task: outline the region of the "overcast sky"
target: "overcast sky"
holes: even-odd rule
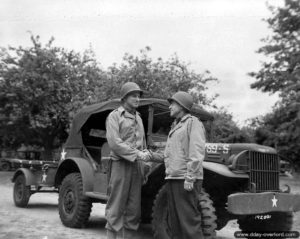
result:
[[[223,106],[233,113],[235,120],[242,124],[246,119],[270,112],[271,109],[278,97],[250,89],[250,84],[255,80],[246,74],[258,70],[264,57],[254,52],[262,45],[261,39],[271,33],[267,25],[262,19],[271,16],[264,0],[166,0],[162,1],[150,0],[115,1],[85,0],[24,0],[20,1],[12,0],[1,0],[0,7],[0,46],[31,46],[28,30],[35,35],[40,35],[42,43],[46,43],[51,36],[55,36],[55,45],[82,52],[91,45],[95,52],[98,59],[104,68],[115,62],[120,62],[125,52],[138,54],[140,49],[150,45],[152,49],[150,56],[154,58],[161,57],[166,60],[176,52],[180,59],[191,63],[191,68],[199,73],[208,70],[220,80],[219,84],[210,85],[209,94],[217,93],[220,95],[216,102],[219,106]],[[269,3],[273,5],[282,5],[282,0],[270,0]]]

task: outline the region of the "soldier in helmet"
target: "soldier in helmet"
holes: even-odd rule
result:
[[[143,152],[146,146],[143,123],[139,114],[136,110],[139,105],[140,98],[143,92],[137,84],[133,82],[126,82],[121,89],[121,96],[122,106],[110,113],[106,122],[107,140],[111,150],[110,171],[110,176],[108,188],[108,194],[109,198],[107,202],[106,209],[107,225],[106,223],[107,233],[107,238],[111,239],[117,237],[117,232],[121,233],[123,238],[134,238],[134,235],[139,226],[141,211],[141,189],[143,181],[143,176],[144,164],[141,160],[146,160],[150,157],[149,152]]]
[[[185,92],[179,91],[170,98],[168,100],[170,104],[169,108],[171,117],[176,118],[169,133],[165,150],[164,155],[155,152],[151,152],[151,161],[159,161],[164,160],[166,169],[166,183],[169,214],[169,220],[174,238],[183,239],[203,238],[203,234],[201,226],[201,215],[198,209],[198,196],[201,190],[203,178],[203,169],[202,164],[205,154],[205,130],[201,122],[195,117],[190,114],[193,103],[192,96]]]
[[[192,96],[185,92],[179,91],[172,96],[168,101],[170,102],[170,114],[175,120],[169,133],[166,147],[164,155],[165,159],[168,196],[168,206],[171,213],[171,221],[172,233],[182,239],[203,238],[201,223],[201,215],[197,209],[198,203],[198,196],[202,187],[203,175],[203,168],[202,163],[205,156],[205,130],[201,122],[195,117],[190,114],[193,103]]]

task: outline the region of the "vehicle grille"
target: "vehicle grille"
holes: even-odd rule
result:
[[[256,152],[251,152],[250,150],[249,154],[250,178],[249,182],[251,182],[249,186],[250,190],[253,190],[253,184],[255,184],[256,188],[256,192],[269,191],[279,191],[279,159],[277,154],[264,153]]]

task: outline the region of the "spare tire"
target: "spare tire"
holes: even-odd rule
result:
[[[1,165],[1,170],[6,171],[10,171],[11,169],[11,164],[8,162],[2,162]]]

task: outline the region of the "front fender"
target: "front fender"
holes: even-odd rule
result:
[[[26,185],[38,185],[38,175],[33,173],[32,171],[26,168],[19,168],[14,174],[11,180],[13,182],[15,182],[16,179],[19,175],[23,174],[25,178],[26,182]]]
[[[248,174],[244,173],[233,173],[228,167],[228,166],[221,164],[217,163],[209,162],[204,161],[203,164],[203,168],[210,171],[214,172],[214,173],[222,175],[226,177],[237,178],[249,178]]]
[[[55,176],[55,186],[58,187],[62,182],[65,176],[66,176],[71,173],[78,172],[80,173],[82,178],[83,184],[83,190],[84,192],[93,191],[93,184],[95,176],[95,168],[92,167],[94,167],[87,159],[83,158],[73,157],[71,157],[66,159],[60,163]]]

